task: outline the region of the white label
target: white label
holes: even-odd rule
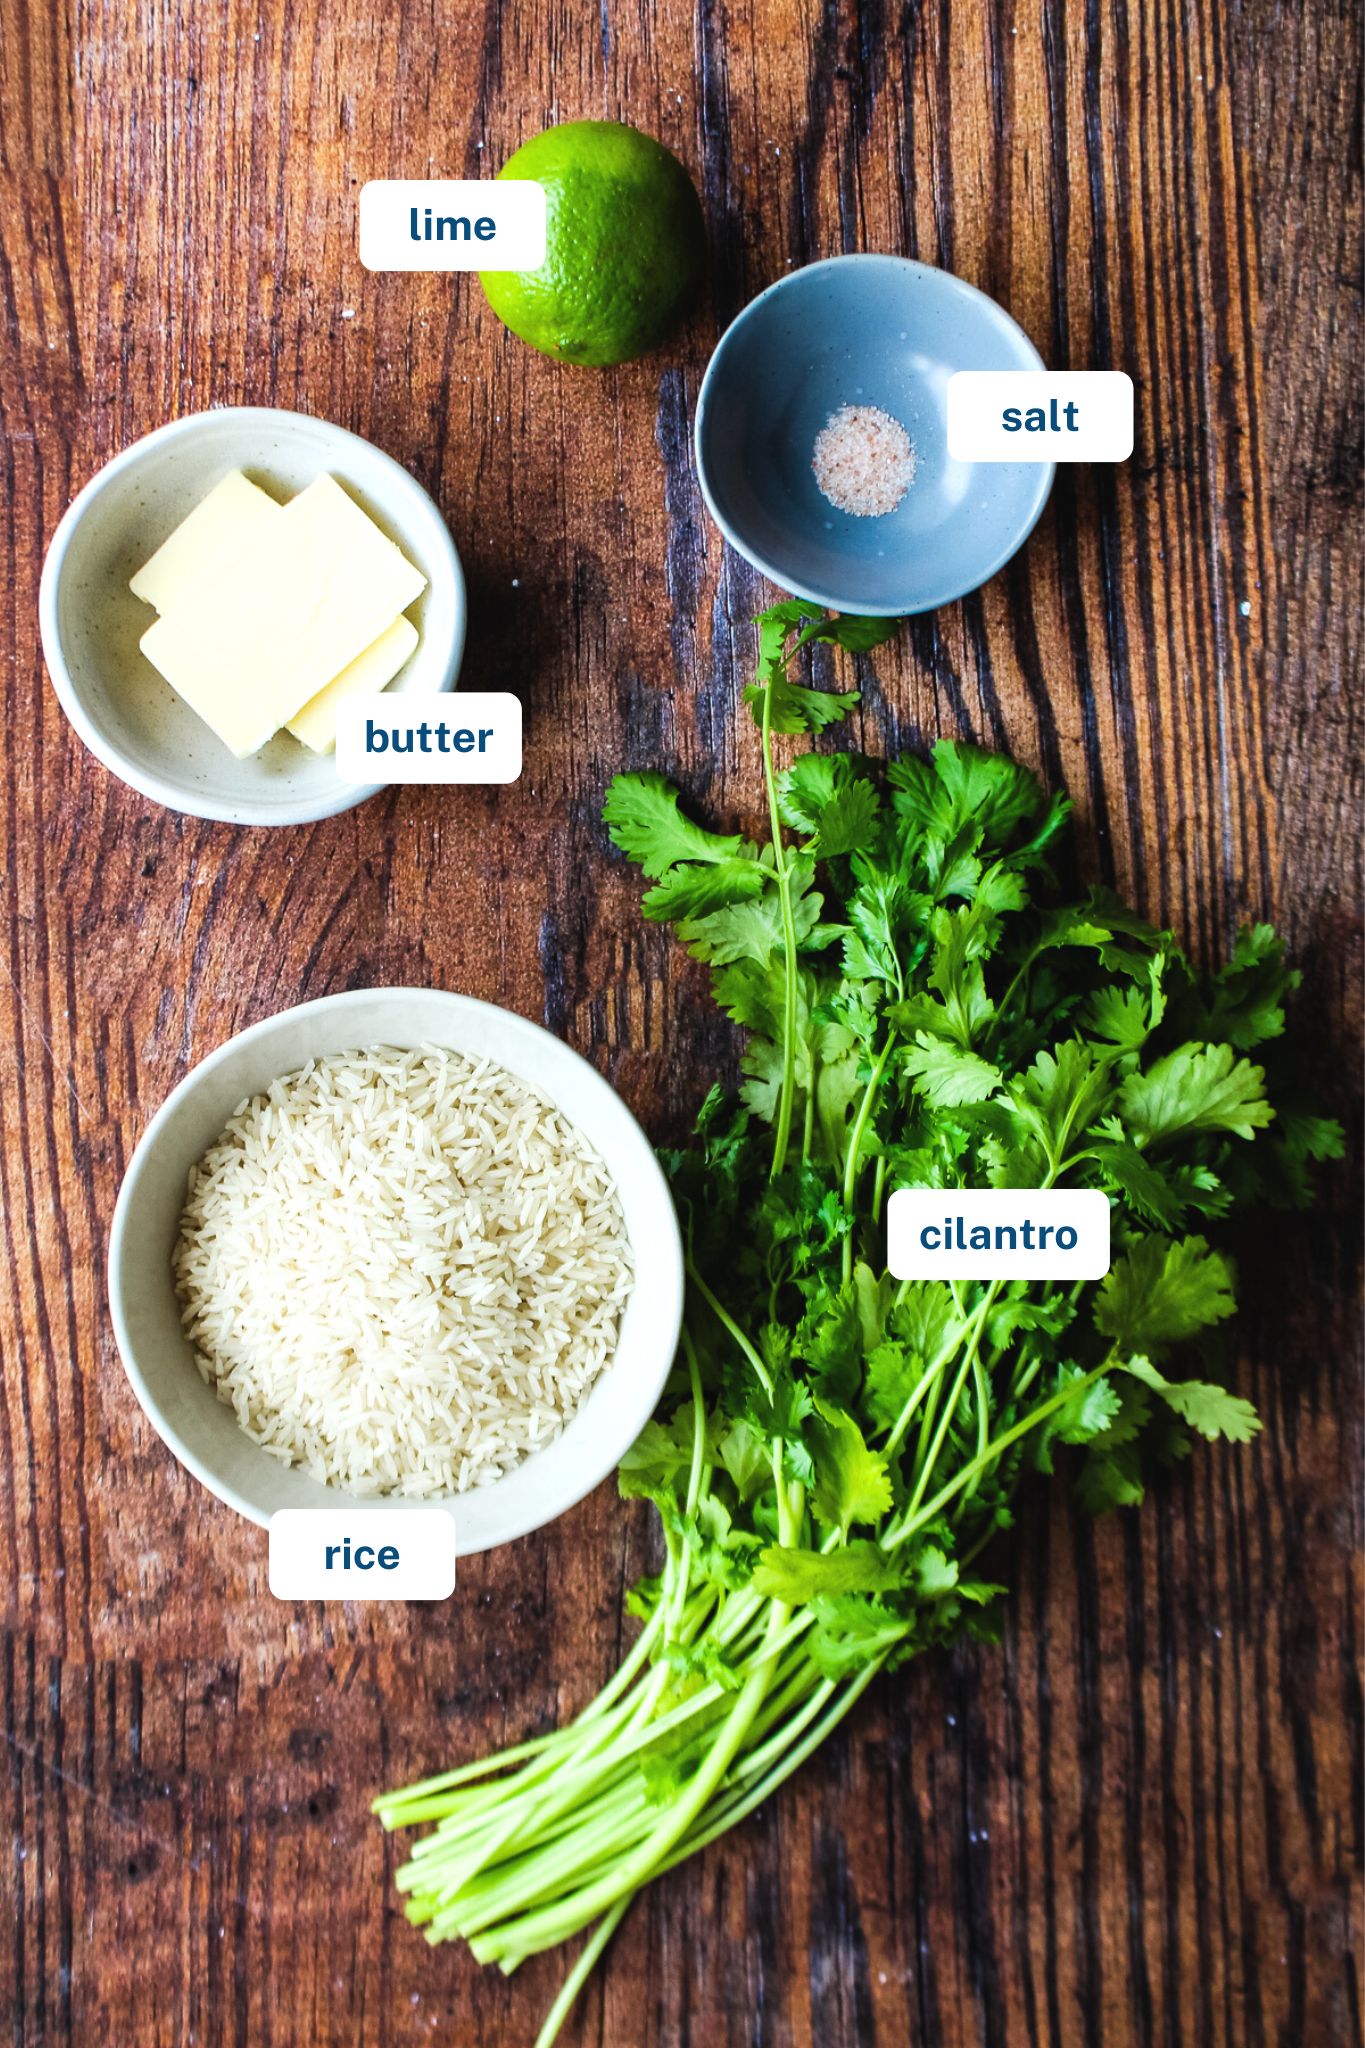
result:
[[[544,265],[546,254],[546,197],[543,185],[531,180],[393,180],[372,180],[362,187],[359,204],[359,255],[366,269],[377,271],[534,270]]]
[[[1096,1190],[896,1189],[889,1199],[887,1218],[889,1272],[898,1279],[930,1280],[1099,1279],[1110,1266],[1110,1204],[1107,1196]]]
[[[958,371],[948,380],[947,435],[950,458],[965,462],[1120,462],[1131,456],[1134,434],[1134,396],[1131,376],[1119,371]]]
[[[455,1586],[455,1521],[443,1507],[414,1508],[348,1507],[321,1509],[287,1509],[276,1512],[269,1522],[269,1584],[272,1595],[281,1600],[446,1600]]]
[[[339,779],[351,785],[444,783],[499,784],[516,781],[522,770],[522,716],[520,700],[510,692],[461,692],[415,697],[384,693],[356,695],[338,705],[336,763]]]

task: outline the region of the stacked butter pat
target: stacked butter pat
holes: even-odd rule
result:
[[[253,754],[283,728],[318,753],[335,747],[338,703],[350,693],[384,689],[412,654],[419,635],[404,613],[425,587],[425,578],[332,477],[323,474],[283,506],[237,470],[223,478],[130,581],[133,594],[154,606],[160,615],[141,638],[141,650],[176,691],[240,759]]]

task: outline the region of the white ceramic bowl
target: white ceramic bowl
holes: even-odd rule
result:
[[[460,561],[446,523],[425,489],[393,457],[327,420],[271,408],[226,408],[178,418],[117,455],[83,488],[60,521],[45,559],[40,588],[40,628],[47,668],[65,713],[88,747],[114,774],[145,795],[182,813],[238,824],[283,825],[310,822],[350,808],[384,786],[348,787],[338,778],[333,757],[315,755],[284,733],[247,760],[238,761],[141,654],[139,640],[156,615],[127,588],[130,578],[222,476],[237,467],[283,501],[324,472],[334,475],[427,578],[427,588],[409,612],[421,635],[417,649],[389,688],[414,695],[450,690],[458,674],[465,636],[466,600]]]
[[[623,1314],[615,1355],[561,1435],[494,1483],[451,1497],[458,1555],[477,1553],[543,1526],[582,1498],[613,1470],[653,1412],[673,1360],[683,1312],[683,1258],[677,1219],[668,1187],[648,1140],[615,1091],[570,1047],[521,1016],[453,992],[396,988],[346,992],[304,1004],[257,1023],[210,1054],[181,1081],[148,1125],[129,1164],[116,1205],[109,1251],[109,1292],[115,1334],[128,1376],[148,1419],[181,1462],[221,1500],[262,1526],[276,1509],[336,1506],[351,1496],[271,1457],[241,1430],[232,1412],[201,1379],[182,1330],[171,1262],[191,1169],[245,1099],[315,1056],[379,1045],[413,1048],[429,1042],[495,1060],[549,1098],[598,1150],[618,1188],[634,1261],[634,1285]],[[431,1505],[388,1497],[385,1505]]]

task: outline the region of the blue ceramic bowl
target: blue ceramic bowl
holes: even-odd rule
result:
[[[864,253],[817,262],[780,280],[754,300],[728,328],[711,359],[699,395],[695,433],[700,485],[710,513],[730,543],[776,585],[836,610],[890,616],[928,611],[973,591],[998,571],[1023,544],[1043,510],[1054,476],[1053,464],[962,463],[948,457],[945,400],[950,375],[964,369],[1042,370],[1045,366],[1024,331],[990,298],[948,272],[905,258]],[[898,508],[882,516],[860,517],[836,509],[817,488],[811,464],[816,437],[836,409],[859,405],[878,407],[902,423],[916,448],[916,474]]]

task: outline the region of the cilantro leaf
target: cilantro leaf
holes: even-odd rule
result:
[[[875,617],[843,613],[830,618],[812,637],[830,641],[854,653],[868,652],[894,638],[903,623],[899,617]]]
[[[1122,1398],[1105,1377],[1092,1382],[1082,1367],[1065,1362],[1058,1370],[1054,1394],[1066,1397],[1046,1420],[1032,1446],[1033,1463],[1040,1472],[1051,1475],[1054,1469],[1053,1446],[1059,1441],[1068,1445],[1085,1445],[1105,1436],[1122,1411]]]
[[[922,1031],[917,1034],[916,1043],[901,1050],[900,1059],[904,1071],[913,1078],[915,1089],[937,1108],[946,1108],[985,1101],[1000,1087],[1002,1079],[1001,1070],[980,1056],[946,1040],[932,1038]]]
[[[767,875],[759,863],[742,859],[729,859],[710,864],[675,865],[643,898],[644,915],[654,921],[696,919],[761,895],[766,885]]]
[[[845,1541],[852,1523],[876,1523],[891,1507],[892,1494],[885,1459],[868,1449],[857,1423],[845,1412],[817,1399],[816,1412],[807,1433],[813,1452],[815,1475],[810,1501],[816,1517],[827,1527],[835,1528]]]
[[[751,1393],[745,1418],[763,1438],[799,1441],[807,1418],[813,1413],[813,1399],[804,1382],[792,1376],[786,1368],[785,1360],[776,1354],[775,1338],[790,1340],[777,1325],[769,1325],[764,1333],[764,1348],[767,1354],[766,1362],[775,1379],[774,1391],[770,1396],[762,1387],[755,1387]]]
[[[1148,1004],[1139,987],[1110,984],[1095,991],[1083,1013],[1086,1027],[1096,1038],[1112,1043],[1124,1051],[1133,1052],[1140,1050],[1150,1035],[1152,1023]]]
[[[659,1497],[670,1492],[679,1475],[690,1471],[694,1454],[696,1419],[695,1404],[690,1400],[680,1405],[666,1424],[656,1418],[648,1422],[633,1445],[620,1460],[617,1483],[622,1497]],[[714,1420],[707,1417],[704,1426],[710,1433],[703,1450],[714,1456]]]
[[[865,1260],[856,1260],[853,1271],[854,1294],[857,1304],[864,1350],[869,1353],[882,1341],[889,1313],[897,1291],[896,1284],[887,1272],[875,1273]]]
[[[765,609],[755,620],[759,636],[758,666],[761,672],[783,661],[787,638],[795,629],[806,630],[825,620],[826,609],[812,600],[791,597]]]
[[[725,965],[744,958],[766,966],[780,950],[783,942],[782,908],[776,890],[762,886],[771,877],[766,869],[745,863],[747,872],[757,872],[761,879],[758,890],[747,890],[743,900],[728,903],[706,915],[687,915],[680,924],[678,936],[697,959],[716,965]],[[793,927],[799,948],[817,938],[823,897],[809,887],[811,868],[806,864],[794,870]],[[688,873],[728,875],[728,866]]]
[[[769,721],[772,731],[783,735],[818,734],[827,727],[844,719],[861,700],[859,691],[831,692],[796,684],[784,672],[773,676],[770,681],[747,685],[743,700],[753,711],[756,723],[763,723],[765,700],[770,700]]]
[[[853,935],[845,942],[845,973],[853,978],[881,979],[895,984],[902,950],[908,951],[917,959],[922,949],[922,933],[918,928],[919,906],[902,876],[856,857],[852,865],[858,883],[846,902],[846,914],[862,947],[856,949]]]
[[[807,1639],[809,1653],[820,1675],[835,1681],[856,1674],[872,1659],[885,1654],[908,1635],[914,1624],[879,1599],[862,1594],[849,1593],[817,1597],[810,1603],[818,1621]]]
[[[810,1379],[828,1397],[846,1406],[856,1399],[862,1364],[862,1331],[855,1291],[851,1284],[845,1284],[805,1316],[795,1339],[795,1350],[806,1363]]]
[[[1037,1137],[1053,1166],[1060,1165],[1066,1149],[1092,1125],[1109,1098],[1112,1082],[1107,1065],[1096,1061],[1092,1048],[1072,1038],[1051,1049],[1040,1050],[1030,1067],[1012,1081],[1008,1093],[1024,1126]]]
[[[934,946],[928,984],[941,995],[946,1015],[945,1030],[961,1044],[969,1049],[994,1018],[994,1007],[985,990],[983,958],[993,943],[995,920],[986,905],[975,903],[958,911],[938,910],[932,919]]]
[[[895,1589],[904,1582],[905,1564],[870,1540],[856,1539],[826,1554],[808,1549],[769,1544],[761,1552],[751,1580],[756,1592],[789,1605],[800,1605],[817,1598],[850,1593],[877,1593]]]
[[[1108,924],[1100,921],[1094,916],[1090,904],[1051,909],[1044,917],[1040,934],[1032,950],[1034,958],[1051,950],[1070,947],[1102,949],[1111,942],[1113,934]]]
[[[1042,788],[1029,770],[1002,755],[989,753],[972,746],[939,739],[933,750],[934,769],[956,818],[970,819],[990,837],[1001,840],[1020,824],[1036,817],[1044,804]]]
[[[1127,1253],[1114,1262],[1099,1288],[1094,1313],[1097,1328],[1112,1339],[1119,1353],[1151,1351],[1180,1341],[1234,1313],[1231,1272],[1225,1258],[1210,1250],[1204,1238],[1192,1235],[1176,1242],[1153,1234],[1137,1240]]]
[[[717,1448],[718,1455],[742,1502],[750,1502],[766,1489],[772,1478],[772,1463],[766,1440],[750,1422],[741,1419],[732,1423],[720,1439]]]
[[[818,833],[820,814],[855,777],[855,764],[848,755],[807,753],[799,756],[776,780],[779,810],[782,821],[794,830],[810,835]]]
[[[870,852],[875,848],[881,831],[880,803],[875,787],[867,780],[853,780],[838,790],[818,814],[813,849],[824,860],[859,852]]]
[[[909,1561],[909,1583],[917,1597],[923,1600],[939,1599],[954,1591],[959,1584],[959,1567],[955,1559],[949,1558],[941,1547],[933,1544],[924,1544],[915,1551]]]
[[[1104,1178],[1114,1190],[1147,1220],[1163,1230],[1170,1231],[1178,1225],[1184,1204],[1170,1181],[1149,1158],[1123,1139],[1097,1144],[1093,1149],[1096,1162]]]
[[[1268,1191],[1272,1205],[1290,1208],[1307,1208],[1311,1203],[1314,1194],[1310,1165],[1342,1158],[1345,1148],[1343,1127],[1337,1121],[1295,1110],[1279,1113],[1271,1153],[1273,1165]]]
[[[928,1369],[924,1357],[903,1344],[888,1340],[879,1345],[869,1357],[862,1403],[876,1431],[890,1431],[896,1424],[903,1410]]]
[[[993,1346],[1003,1350],[1020,1332],[1040,1333],[1049,1338],[1056,1338],[1071,1324],[1076,1314],[1076,1305],[1064,1291],[1042,1292],[1035,1286],[1030,1294],[1028,1283],[1013,1283],[1016,1291],[998,1302],[988,1316],[986,1326],[989,1340]]]
[[[1284,1002],[1302,978],[1285,963],[1282,943],[1270,925],[1261,923],[1239,931],[1231,960],[1212,977],[1207,1000],[1198,1021],[1199,1037],[1227,1043],[1242,1051],[1283,1033],[1285,1022]]]
[[[932,1361],[946,1350],[950,1336],[963,1329],[963,1316],[951,1286],[940,1281],[906,1283],[899,1291],[889,1318],[889,1333],[928,1361]]]
[[[733,1662],[712,1638],[689,1642],[669,1641],[664,1645],[663,1658],[673,1672],[684,1678],[698,1678],[705,1683],[714,1683],[727,1693],[737,1691],[743,1682]],[[665,1799],[675,1795],[682,1782],[668,1773],[654,1775],[662,1759],[657,1753],[647,1754],[645,1760],[650,1770],[656,1804],[660,1793]]]
[[[717,835],[692,822],[679,808],[679,794],[663,775],[653,772],[619,773],[609,786],[602,810],[612,841],[652,879],[662,878],[678,862],[730,862],[740,857],[745,843],[740,835]]]
[[[1141,1461],[1137,1445],[1131,1442],[1110,1449],[1093,1447],[1087,1452],[1075,1485],[1076,1497],[1089,1513],[1098,1514],[1113,1508],[1138,1505],[1143,1501],[1145,1491],[1141,1476]]]
[[[756,620],[760,637],[759,666],[761,673],[783,658],[787,636],[794,630],[799,630],[801,642],[818,641],[836,644],[856,653],[867,652],[894,637],[903,622],[897,617],[871,617],[857,614],[827,615],[825,608],[810,600],[795,597],[768,608]]]
[[[1236,1056],[1232,1046],[1188,1043],[1162,1058],[1144,1073],[1130,1074],[1121,1085],[1119,1100],[1122,1117],[1134,1136],[1152,1143],[1185,1131],[1226,1131],[1245,1139],[1272,1121],[1275,1112],[1264,1095],[1264,1069]]]
[[[907,822],[951,838],[967,830],[994,843],[1004,843],[1017,828],[1036,819],[1046,807],[1046,798],[1032,773],[1001,755],[991,754],[970,745],[943,739],[935,744],[931,765],[914,759],[894,763],[888,772],[897,811]]]
[[[1107,1431],[1121,1411],[1121,1398],[1105,1377],[1084,1385],[1087,1377],[1079,1366],[1063,1366],[1059,1378],[1059,1391],[1069,1386],[1072,1390],[1066,1403],[1056,1412],[1055,1434],[1067,1444],[1085,1443]]]
[[[1238,1443],[1249,1441],[1261,1428],[1261,1422],[1251,1403],[1219,1386],[1195,1380],[1178,1383],[1168,1382],[1145,1357],[1137,1356],[1126,1361],[1124,1369],[1155,1391],[1178,1416],[1208,1440],[1223,1438]]]

